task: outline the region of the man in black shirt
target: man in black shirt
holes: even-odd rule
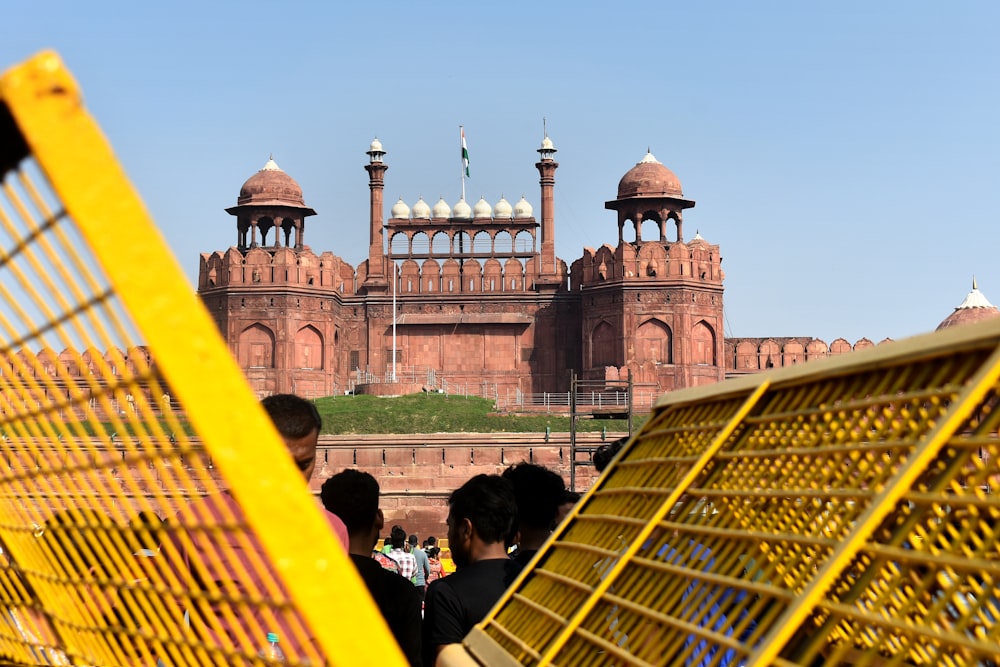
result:
[[[321,489],[321,499],[325,508],[343,521],[348,531],[350,557],[410,665],[421,665],[421,601],[413,584],[398,574],[385,569],[371,555],[384,524],[383,512],[378,508],[379,486],[374,477],[367,473],[351,469],[347,469],[325,480]]]
[[[527,565],[550,536],[555,519],[566,490],[564,481],[557,473],[542,466],[525,462],[521,462],[504,470],[502,477],[508,480],[512,485],[517,505],[518,523],[515,542],[518,548],[513,559],[523,566]]]
[[[432,582],[426,593],[423,637],[424,665],[433,665],[439,652],[448,644],[459,643],[474,625],[481,621],[516,577],[522,566],[507,556],[507,542],[516,527],[517,510],[512,487],[508,481],[499,476],[482,474],[474,477],[452,493],[449,499],[448,530],[449,547],[457,568],[455,573]]]

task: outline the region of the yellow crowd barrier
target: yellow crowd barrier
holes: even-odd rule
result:
[[[267,662],[268,633],[277,633],[287,664],[388,665],[405,663],[378,612],[212,322],[168,250],[97,127],[83,107],[80,90],[54,53],[42,53],[0,76],[0,458],[0,662],[19,664],[129,665],[247,665]]]
[[[997,665],[1000,660],[1000,510],[998,457],[1000,453],[1000,320],[879,346],[871,350],[663,396],[645,424],[486,619],[445,659],[449,665],[805,665]]]

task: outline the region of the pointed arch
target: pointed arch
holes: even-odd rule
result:
[[[324,355],[323,336],[317,328],[311,325],[306,325],[296,332],[294,344],[295,368],[320,370],[324,368]]]
[[[716,351],[716,334],[713,328],[704,320],[701,320],[693,326],[691,331],[692,347],[692,359],[694,364],[717,366],[718,362]]]
[[[271,329],[260,323],[255,323],[242,331],[239,337],[238,350],[238,357],[240,365],[243,369],[252,368],[274,368],[274,361],[275,335]]]
[[[636,361],[640,364],[651,362],[658,364],[673,364],[673,349],[672,332],[669,326],[660,320],[653,318],[643,322],[636,330],[636,346],[635,351]]]
[[[602,320],[592,331],[590,344],[591,354],[591,368],[598,368],[606,366],[618,366],[616,348],[617,336],[613,326]]]

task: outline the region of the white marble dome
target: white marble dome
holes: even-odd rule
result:
[[[513,209],[509,202],[503,197],[494,205],[493,214],[495,218],[504,219],[508,219],[512,217]]]
[[[400,198],[392,207],[390,213],[391,217],[399,219],[409,218],[410,212],[410,208],[403,200],[401,196]]]
[[[521,198],[514,206],[513,212],[514,218],[518,219],[525,218],[531,218],[533,215],[533,208],[527,201],[523,195]]]
[[[379,139],[376,136],[370,144],[370,152],[383,152],[383,146]]]
[[[486,201],[483,196],[479,201],[477,201],[473,208],[473,216],[475,219],[484,218],[491,218],[493,209],[491,205]]]
[[[412,208],[412,217],[415,219],[430,219],[431,213],[429,205],[428,205],[421,196]]]
[[[472,209],[463,197],[454,205],[452,212],[454,218],[459,219],[472,219]]]
[[[442,196],[432,209],[432,217],[436,219],[445,218],[449,218],[451,215],[451,208],[447,203]]]

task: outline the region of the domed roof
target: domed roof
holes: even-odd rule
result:
[[[370,144],[370,152],[383,152],[383,146],[379,139],[376,136]]]
[[[483,197],[473,206],[473,217],[477,219],[480,218],[490,218],[492,214],[492,206],[486,201],[484,197]]]
[[[442,196],[432,209],[432,217],[437,219],[442,218],[449,218],[451,215],[451,208]]]
[[[675,174],[661,163],[648,151],[644,158],[625,174],[620,181],[618,191],[618,199],[622,199],[634,197],[683,197],[681,185]]]
[[[975,279],[973,279],[973,286],[972,290],[947,318],[940,323],[936,330],[940,330],[948,327],[977,322],[1000,316],[1000,309],[990,303],[983,293],[978,290]]]
[[[513,209],[509,202],[502,196],[500,200],[495,204],[493,211],[494,218],[509,219],[512,215]]]
[[[430,219],[430,208],[421,196],[412,208],[412,217],[415,219]]]
[[[403,201],[401,196],[398,201],[392,206],[390,213],[391,217],[400,219],[405,218],[409,218],[410,212],[409,206]]]
[[[472,210],[463,197],[454,205],[452,213],[453,217],[457,219],[470,219],[472,216]]]
[[[280,169],[273,159],[268,160],[265,166],[247,180],[241,188],[238,199],[238,205],[245,205],[249,204],[262,205],[266,204],[305,207],[301,188],[294,179]]]
[[[530,218],[533,214],[533,208],[527,201],[523,195],[521,198],[514,206],[514,218],[520,219],[523,218]]]

